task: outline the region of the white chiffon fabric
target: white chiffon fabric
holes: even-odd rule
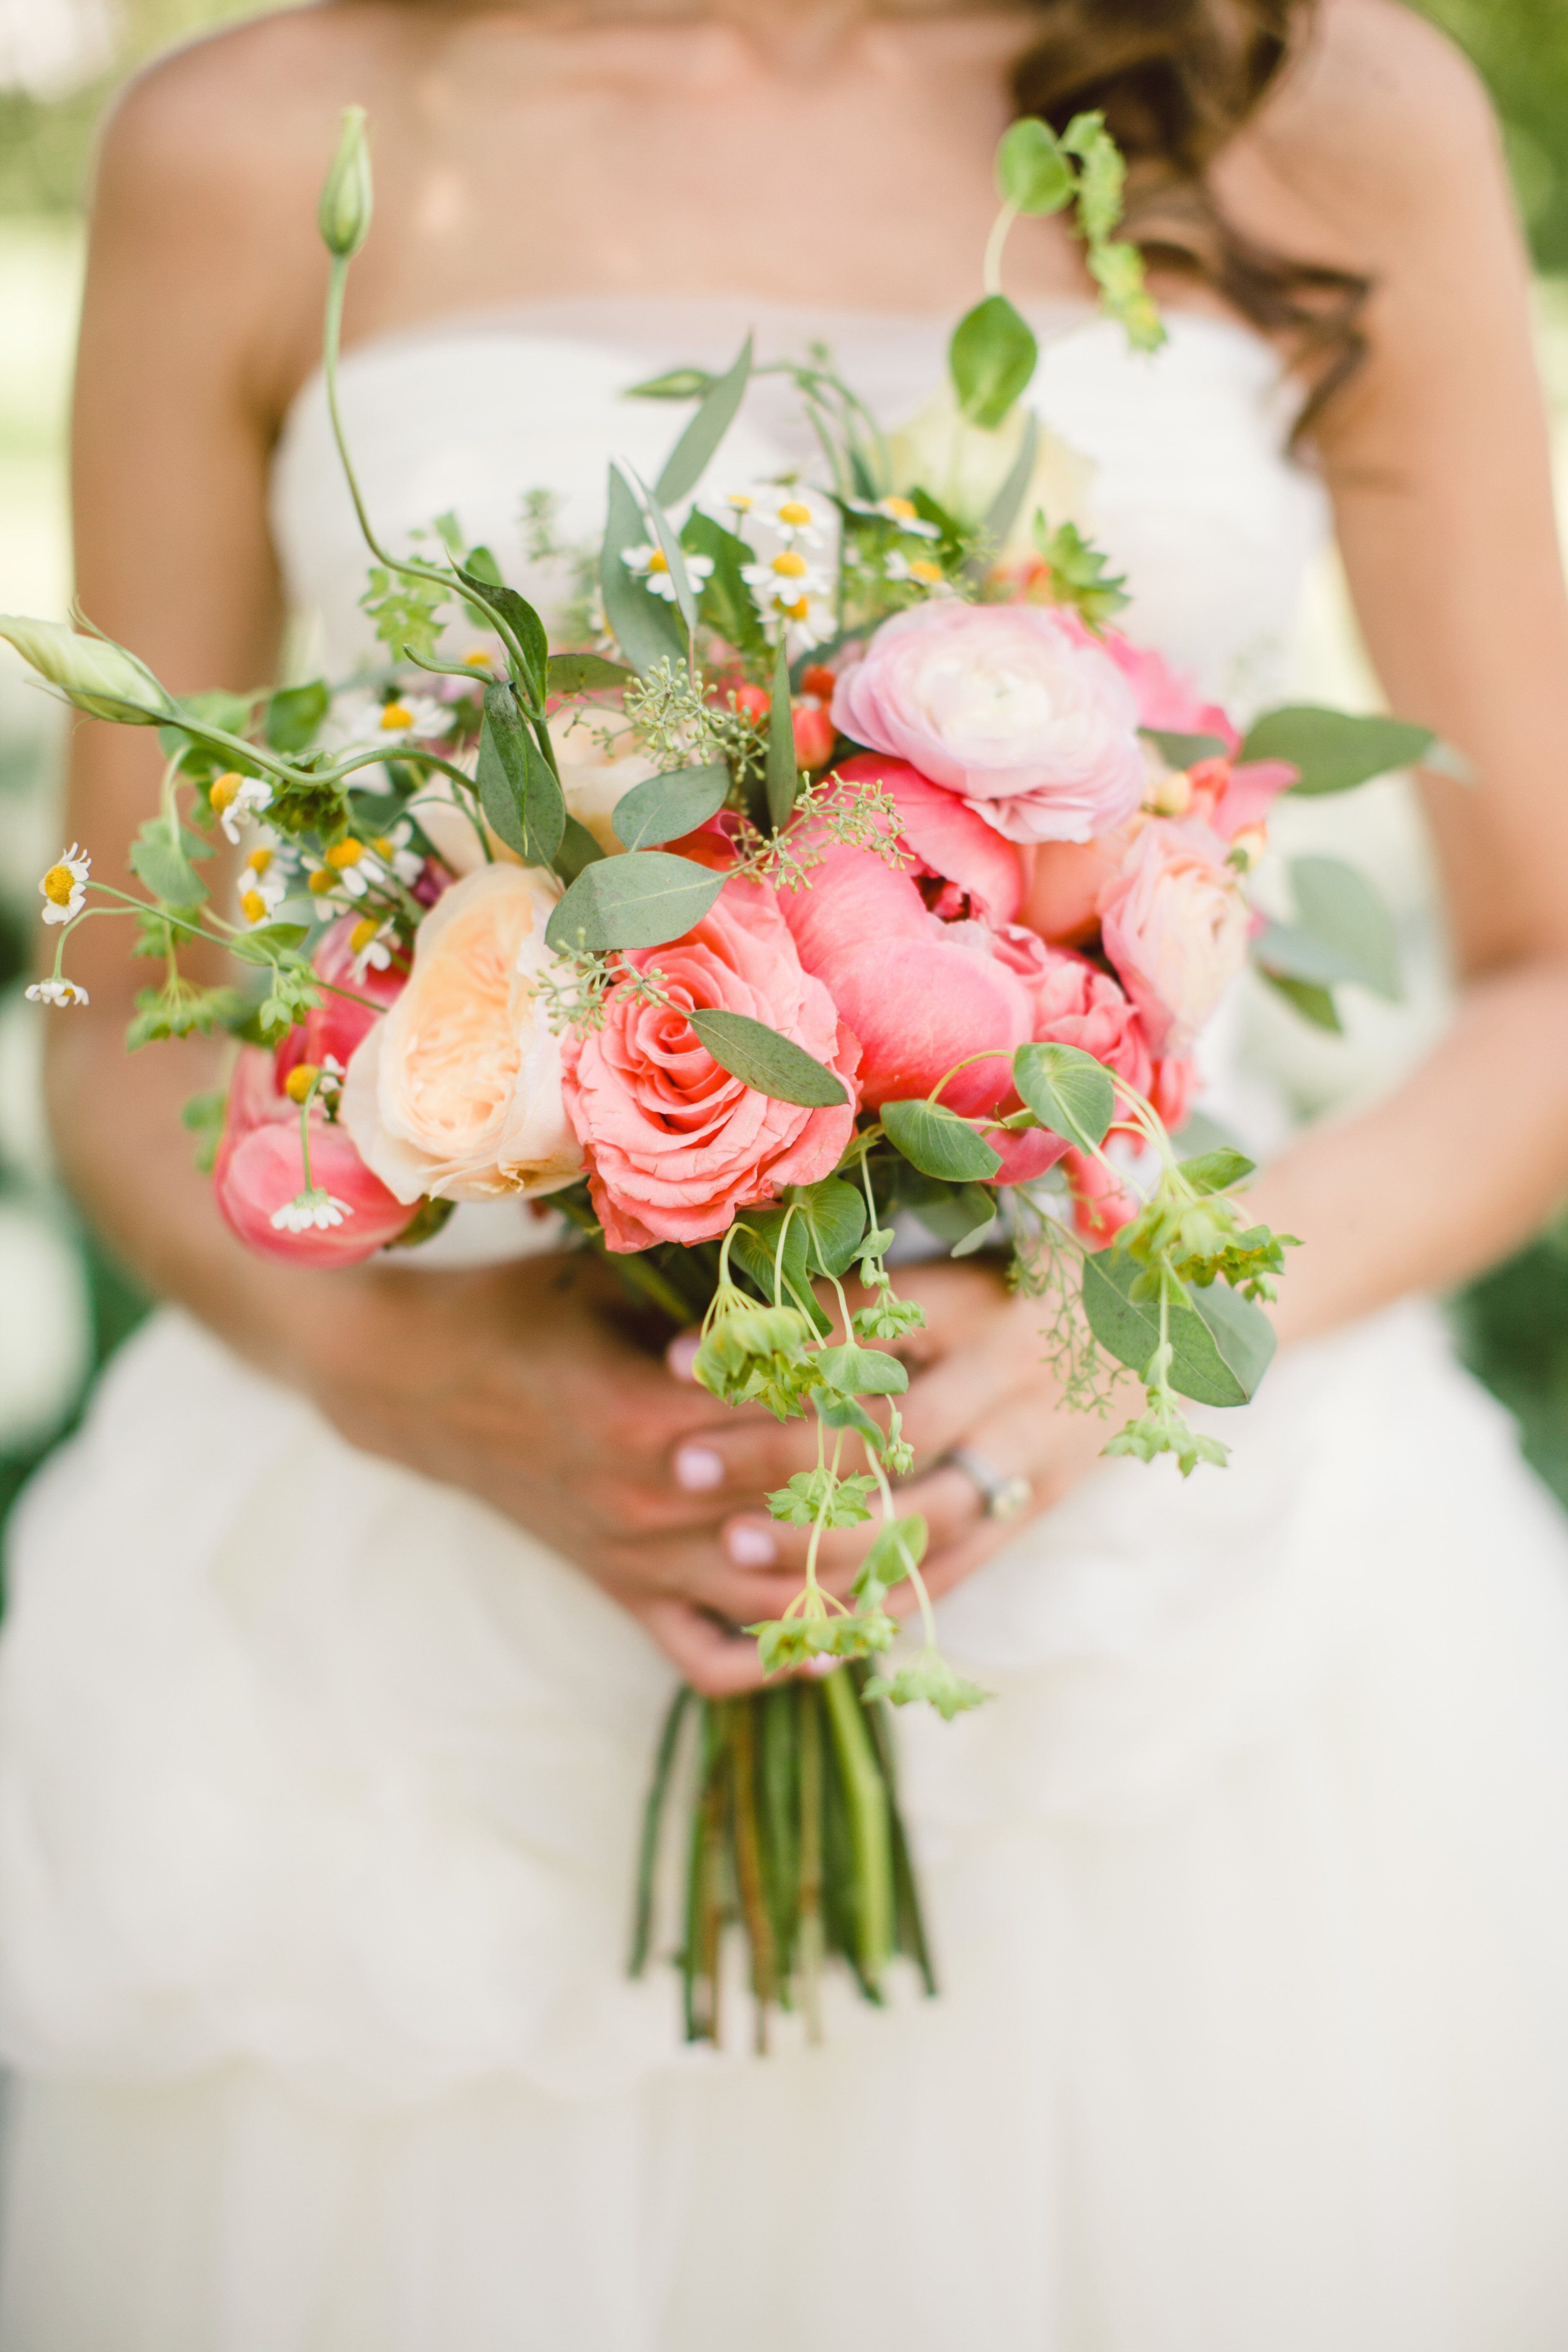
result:
[[[1224,1475],[1110,1463],[942,1606],[945,1644],[997,1697],[959,1724],[900,1717],[903,1784],[943,1989],[934,2002],[902,1982],[887,2012],[837,1998],[825,2047],[752,2056],[683,2047],[669,1971],[634,1986],[621,1972],[637,1814],[671,1671],[637,1627],[565,1563],[469,1498],[346,1447],[305,1402],[257,1378],[183,1316],[158,1316],[110,1367],[85,1430],[37,1480],[18,1515],[0,1682],[0,2041],[12,2064],[0,2301],[2,2352],[841,2352],[973,2345],[1016,2352],[1557,2352],[1568,2340],[1568,1538],[1498,1409],[1453,1363],[1434,1312],[1412,1304],[1288,1357],[1245,1412],[1202,1417],[1235,1448]],[[1268,355],[1235,329],[1182,319],[1165,356],[1136,364],[1096,325],[1051,343],[1040,396],[1050,423],[1095,458],[1100,526],[1138,590],[1139,623],[1231,692],[1277,667],[1320,501],[1282,459]],[[509,317],[371,346],[348,362],[344,389],[373,508],[395,531],[450,505],[510,562],[514,487],[552,482],[584,530],[607,450],[655,464],[671,425],[615,392],[660,364],[728,355],[755,306],[659,321],[572,306],[573,319]],[[359,563],[310,389],[279,452],[275,516],[291,583],[338,661],[354,646]],[[825,332],[886,413],[917,404],[941,362],[932,324],[767,319],[773,343]],[[760,471],[791,451],[764,404],[737,457]]]

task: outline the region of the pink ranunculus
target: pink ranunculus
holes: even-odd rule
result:
[[[1140,1013],[1150,1046],[1158,1055],[1184,1054],[1241,968],[1248,937],[1248,912],[1235,873],[1225,864],[1225,845],[1205,826],[1154,820],[1141,830],[1120,872],[1103,887],[1100,902],[1102,946]]]
[[[899,810],[899,837],[914,859],[914,878],[947,886],[931,895],[932,910],[950,920],[970,912],[994,926],[1010,923],[1017,919],[1024,886],[1023,860],[1017,848],[950,791],[933,783],[907,762],[863,754],[840,764],[834,772],[846,782],[879,784]]]
[[[1127,679],[1136,698],[1138,724],[1143,728],[1176,733],[1215,736],[1232,754],[1239,746],[1240,737],[1222,707],[1205,701],[1192,678],[1172,669],[1161,654],[1135,646],[1117,630],[1106,630],[1091,641],[1097,643]],[[1091,635],[1081,621],[1076,624],[1087,637]]]
[[[840,673],[832,712],[839,730],[872,750],[909,761],[926,779],[959,795],[1003,835],[1016,842],[1084,841],[1112,829],[1141,804],[1147,774],[1133,691],[1113,659],[1058,609],[1025,604],[974,606],[937,599],[897,614],[876,630],[860,662]]]
[[[611,1250],[635,1251],[659,1240],[690,1244],[722,1234],[742,1207],[771,1202],[784,1185],[810,1183],[832,1172],[854,1128],[858,1049],[826,989],[805,970],[773,893],[742,879],[727,885],[707,916],[682,940],[628,957],[638,968],[655,967],[672,1005],[634,1002],[626,991],[610,995],[603,1028],[565,1043],[565,1097],[568,1113],[588,1159],[590,1188]],[[711,1059],[680,1008],[731,1009],[780,1031],[836,1073],[849,1097],[842,1107],[812,1109],[782,1102],[751,1089]]]
[[[384,1009],[394,1003],[408,975],[395,961],[384,969],[370,968],[356,975],[353,940],[362,919],[350,913],[330,925],[312,954],[312,968],[320,979],[353,994],[324,992],[322,1003],[292,1029],[278,1049],[278,1074],[279,1080],[300,1061],[321,1065],[331,1055],[345,1071],[353,1052]],[[357,1003],[356,998],[371,998],[371,1004]]]
[[[411,1212],[367,1170],[346,1130],[313,1106],[310,1117],[310,1181],[326,1192],[342,1213],[339,1223],[296,1232],[275,1228],[272,1216],[306,1190],[300,1109],[279,1089],[274,1055],[255,1047],[243,1049],[231,1085],[226,1124],[215,1168],[215,1188],[219,1210],[233,1231],[252,1248],[298,1265],[342,1266],[364,1260],[395,1238],[408,1225]]]

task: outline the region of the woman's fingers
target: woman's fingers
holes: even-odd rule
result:
[[[633,1612],[689,1684],[708,1697],[730,1696],[760,1687],[764,1680],[755,1641],[730,1631],[700,1610],[673,1599],[633,1602]]]

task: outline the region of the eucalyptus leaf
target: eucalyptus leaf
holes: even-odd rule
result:
[[[1225,1148],[1179,1161],[1180,1173],[1199,1193],[1209,1194],[1222,1191],[1241,1181],[1255,1171],[1255,1163],[1239,1150]]]
[[[308,936],[308,926],[282,921],[273,921],[236,936],[229,941],[229,951],[240,960],[258,964],[270,964],[278,956],[299,950]]]
[[[977,1131],[943,1105],[923,1098],[890,1101],[882,1106],[879,1116],[890,1142],[918,1170],[927,1175],[959,1184],[997,1175],[1002,1164],[1000,1156]]]
[[[1331,992],[1325,987],[1259,965],[1260,976],[1305,1019],[1313,1025],[1334,1034],[1342,1034],[1342,1025]]]
[[[624,397],[675,401],[684,401],[705,396],[718,380],[710,372],[694,367],[678,367],[628,388]]]
[[[1016,1050],[1013,1063],[1015,1085],[1024,1102],[1044,1126],[1083,1150],[1100,1144],[1115,1116],[1116,1094],[1110,1075],[1101,1063],[1079,1049],[1058,1043],[1026,1044]]]
[[[690,1026],[715,1061],[742,1083],[774,1099],[811,1108],[845,1105],[849,1099],[839,1078],[802,1047],[758,1020],[726,1008],[695,1008],[687,1015]],[[700,875],[706,871],[683,860],[671,860]]]
[[[860,1187],[831,1176],[813,1185],[795,1190],[790,1197],[807,1234],[809,1262],[816,1271],[833,1276],[843,1276],[859,1250],[866,1225],[866,1203]]]
[[[1248,1399],[1255,1394],[1276,1351],[1277,1340],[1272,1321],[1260,1307],[1225,1281],[1194,1288],[1191,1294],[1195,1312],[1207,1326],[1219,1354]]]
[[[994,1204],[992,1214],[982,1223],[978,1223],[952,1244],[949,1255],[956,1260],[964,1258],[993,1244],[998,1237],[997,1223],[999,1209],[994,1205],[996,1195],[993,1192],[991,1196]]]
[[[685,628],[689,644],[695,638],[698,618],[697,601],[686,566],[684,550],[674,526],[659,499],[634,475],[637,488],[642,492],[656,541],[664,558],[675,597],[676,606]]]
[[[546,929],[547,945],[563,954],[659,946],[682,936],[710,909],[727,877],[679,856],[653,849],[591,864],[576,877],[554,909]]]
[[[1348,790],[1378,776],[1415,763],[1436,740],[1432,730],[1383,716],[1355,716],[1316,706],[1289,706],[1264,714],[1248,731],[1239,756],[1246,762],[1278,760],[1297,767],[1300,777],[1292,789],[1300,794],[1319,795]]]
[[[789,820],[799,787],[799,766],[794,734],[789,670],[784,640],[782,635],[776,655],[768,726],[765,786],[768,811],[773,833],[781,832]]]
[[[1178,1393],[1216,1408],[1240,1406],[1253,1394],[1273,1348],[1272,1328],[1258,1308],[1232,1319],[1228,1307],[1204,1313],[1201,1302],[1208,1297],[1183,1286],[1179,1303],[1172,1303],[1167,1329],[1173,1350],[1169,1383]],[[1160,1346],[1159,1302],[1131,1298],[1129,1294],[1143,1271],[1136,1261],[1114,1248],[1085,1256],[1081,1300],[1095,1339],[1114,1358],[1142,1374]],[[1250,1304],[1222,1286],[1234,1307],[1248,1308]],[[1268,1334],[1266,1346],[1256,1327]]]
[[[816,1360],[825,1382],[846,1395],[885,1395],[904,1393],[909,1387],[908,1369],[896,1358],[881,1350],[849,1343],[821,1350]]]
[[[1050,215],[1063,208],[1074,194],[1075,178],[1072,169],[1047,124],[1037,116],[1025,116],[1013,122],[1000,142],[996,158],[996,183],[1005,200],[1025,215]]]
[[[632,488],[616,465],[609,467],[605,532],[601,554],[600,582],[606,622],[623,655],[643,674],[666,662],[683,663],[687,649],[676,612],[629,570],[622,559],[626,551],[647,542],[647,521]]]
[[[1357,982],[1390,1002],[1397,1002],[1402,994],[1395,927],[1388,908],[1370,881],[1354,867],[1333,858],[1302,856],[1290,860],[1289,872],[1300,928],[1338,957],[1341,976]]]
[[[735,417],[749,382],[752,360],[752,338],[748,334],[731,368],[707,389],[700,404],[667,460],[656,485],[656,497],[665,507],[678,504],[693,491]]]
[[[511,687],[497,683],[485,689],[476,777],[483,814],[498,837],[529,865],[552,865],[561,845],[565,827],[565,804],[560,783],[521,717]]]
[[[1037,343],[1026,322],[1007,298],[998,294],[986,297],[965,315],[955,330],[949,347],[949,371],[962,413],[973,423],[992,431],[1002,424],[1029,383],[1037,361]]]
[[[524,658],[528,687],[535,704],[543,702],[549,657],[547,634],[537,611],[521,593],[468,568],[455,566],[457,576],[476,604],[500,618],[514,637]]]
[[[287,756],[304,751],[313,742],[330,706],[330,690],[325,680],[320,679],[279,691],[270,698],[267,707],[264,729],[266,740],[272,749]]]
[[[1139,730],[1152,744],[1168,767],[1176,770],[1185,770],[1205,760],[1228,756],[1229,747],[1223,739],[1210,733],[1186,733],[1144,727]]]
[[[702,824],[723,806],[730,789],[730,772],[726,762],[718,762],[668,771],[631,787],[616,803],[612,823],[618,838],[628,850],[638,850],[685,835]]]
[[[590,830],[568,813],[565,819],[562,841],[552,862],[558,877],[565,885],[574,881],[586,866],[603,859],[607,854]]]
[[[698,509],[688,516],[681,533],[682,545],[689,552],[706,558],[712,567],[698,595],[699,611],[704,622],[740,653],[756,660],[764,660],[769,650],[766,632],[754,594],[742,573],[753,560],[752,551],[744,541]]]
[[[626,686],[633,680],[636,673],[626,666],[606,659],[592,652],[577,651],[550,656],[546,671],[546,689],[551,696],[597,692]]]
[[[1016,457],[985,516],[982,529],[982,546],[994,551],[1003,546],[1015,524],[1035,472],[1039,439],[1038,418],[1030,409]],[[984,552],[974,560],[981,570],[988,559]]]

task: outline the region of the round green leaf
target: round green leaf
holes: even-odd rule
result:
[[[1073,171],[1048,126],[1037,117],[1025,117],[1014,122],[1000,141],[996,160],[997,185],[1005,200],[1026,215],[1047,215],[1061,209],[1073,195]]]
[[[885,1102],[879,1116],[890,1142],[913,1166],[926,1175],[958,1184],[995,1177],[1002,1165],[1000,1155],[970,1126],[944,1106],[923,1098]]]
[[[950,372],[960,407],[969,421],[988,430],[1001,425],[1029,383],[1037,364],[1037,346],[1033,332],[1012,303],[1001,295],[992,295],[970,310],[955,329],[949,349]]]
[[[722,889],[726,877],[679,856],[656,850],[601,860],[585,867],[554,908],[545,932],[548,946],[566,954],[658,946],[681,937],[707,912]]]
[[[1116,1098],[1112,1078],[1103,1065],[1083,1051],[1057,1042],[1021,1045],[1014,1058],[1015,1084],[1022,1098],[1042,1125],[1083,1150],[1100,1144],[1115,1115]]]

